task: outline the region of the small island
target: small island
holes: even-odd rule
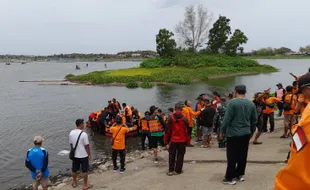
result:
[[[260,65],[257,61],[239,56],[237,55],[243,52],[241,45],[246,43],[248,39],[240,29],[237,29],[232,33],[229,23],[231,20],[224,16],[219,16],[218,20],[214,23],[212,28],[208,31],[209,22],[211,22],[210,15],[207,10],[200,6],[195,11],[195,7],[191,6],[185,10],[185,19],[177,25],[175,29],[178,39],[181,39],[182,45],[178,47],[174,37],[174,33],[166,29],[161,29],[156,36],[156,49],[159,57],[144,59],[138,68],[102,71],[97,71],[82,75],[76,76],[70,74],[65,77],[69,81],[77,83],[90,83],[94,85],[103,85],[126,86],[129,88],[135,88],[139,87],[146,88],[150,88],[155,85],[172,84],[187,84],[204,82],[210,79],[231,76],[256,74],[261,73],[276,72],[277,69],[268,65]]]

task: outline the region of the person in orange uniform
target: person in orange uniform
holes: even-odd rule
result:
[[[115,125],[114,125],[110,128],[110,132],[112,132],[113,133],[112,138],[112,157],[114,169],[114,172],[116,172],[120,169],[119,168],[116,161],[119,153],[121,166],[120,170],[120,173],[124,173],[126,169],[125,168],[125,141],[126,133],[137,129],[137,127],[128,128],[125,124],[122,123],[122,120],[120,116],[116,116],[115,121]]]
[[[274,186],[274,190],[306,190],[310,189],[310,161],[309,163],[310,157],[310,144],[305,141],[310,139],[310,106],[307,106],[304,111],[302,115],[301,119],[297,124],[293,126],[291,131],[293,135],[293,140],[291,144],[291,154],[286,167],[280,170],[276,176]],[[305,98],[310,99],[310,73],[307,73],[300,78],[299,83],[299,88]]]
[[[293,92],[293,86],[287,86],[286,89],[286,93],[283,98],[284,102],[283,105],[284,113],[284,134],[280,137],[283,138],[288,138],[288,134],[289,130],[295,123],[296,125],[296,118],[295,113],[296,109],[297,97]]]
[[[131,123],[132,117],[132,111],[130,107],[125,103],[123,103],[122,106],[123,106],[123,110],[125,111],[126,122],[129,123]]]
[[[299,113],[302,115],[305,109],[309,103],[309,99],[305,98],[305,96],[301,93],[297,95],[298,99],[297,100],[298,104],[297,102],[296,113],[296,114]]]
[[[282,100],[278,98],[274,97],[270,97],[270,95],[268,94],[264,94],[264,103],[266,104],[266,108],[263,111],[263,131],[264,133],[268,132],[267,127],[268,118],[269,118],[270,126],[270,133],[273,133],[274,131],[275,122],[274,121],[274,104],[278,102],[281,102]]]
[[[150,150],[152,149],[151,142],[150,131],[149,127],[150,113],[151,112],[147,111],[146,110],[145,115],[140,121],[140,125],[141,131],[140,133],[141,137],[141,142],[142,150],[145,150],[145,141],[147,137],[148,139],[148,145]]]
[[[195,116],[199,116],[201,112],[200,110],[195,112],[191,107],[192,103],[190,101],[186,100],[185,103],[185,107],[184,107],[182,112],[187,113],[185,114],[187,115],[183,114],[187,119],[189,123],[189,126],[188,131],[190,138],[192,134],[192,129],[194,125],[194,122],[193,117]],[[192,147],[194,146],[190,144],[187,146]]]

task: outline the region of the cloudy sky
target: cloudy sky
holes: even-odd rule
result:
[[[310,0],[261,0],[257,1],[251,0],[47,0],[0,0],[0,54],[17,54],[40,55],[77,52],[82,53],[114,53],[126,50],[137,50],[148,49],[155,50],[155,35],[161,27],[173,30],[178,21],[183,19],[184,7],[191,4],[195,5],[202,4],[213,12],[215,21],[220,14],[230,18],[232,28],[240,28],[248,36],[249,40],[245,47],[247,51],[267,46],[277,47],[286,46],[296,50],[301,46],[310,45],[310,24],[308,20],[310,15],[309,9],[310,5]]]

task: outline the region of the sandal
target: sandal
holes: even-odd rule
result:
[[[202,145],[201,148],[209,148],[209,146],[206,146]]]
[[[75,188],[77,188],[78,185],[74,183],[72,183],[72,187]]]
[[[257,141],[252,143],[255,145],[259,145],[263,143],[261,142],[259,142]]]
[[[83,190],[87,190],[92,188],[94,186],[92,184],[88,184],[88,186],[83,188]]]

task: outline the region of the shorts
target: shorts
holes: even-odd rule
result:
[[[204,136],[208,136],[212,134],[213,128],[211,127],[202,127],[202,131]]]
[[[256,127],[259,132],[262,132],[263,130],[263,120],[262,119],[258,119],[258,121]]]
[[[42,188],[43,187],[47,187],[48,185],[48,181],[49,183],[48,177],[44,178],[42,178],[42,179],[38,181],[35,179],[34,178],[32,183],[33,187],[38,188],[41,183]]]
[[[158,148],[158,144],[159,142],[161,146],[164,147],[164,143],[163,136],[151,136],[151,147],[154,148]]]
[[[80,170],[80,168],[82,169],[82,173],[87,173],[89,169],[89,162],[88,157],[84,158],[74,158],[72,162],[72,172],[76,173],[76,172]]]
[[[285,126],[289,128],[289,129],[294,125],[297,123],[296,116],[293,114],[288,114],[284,115],[284,120]]]

